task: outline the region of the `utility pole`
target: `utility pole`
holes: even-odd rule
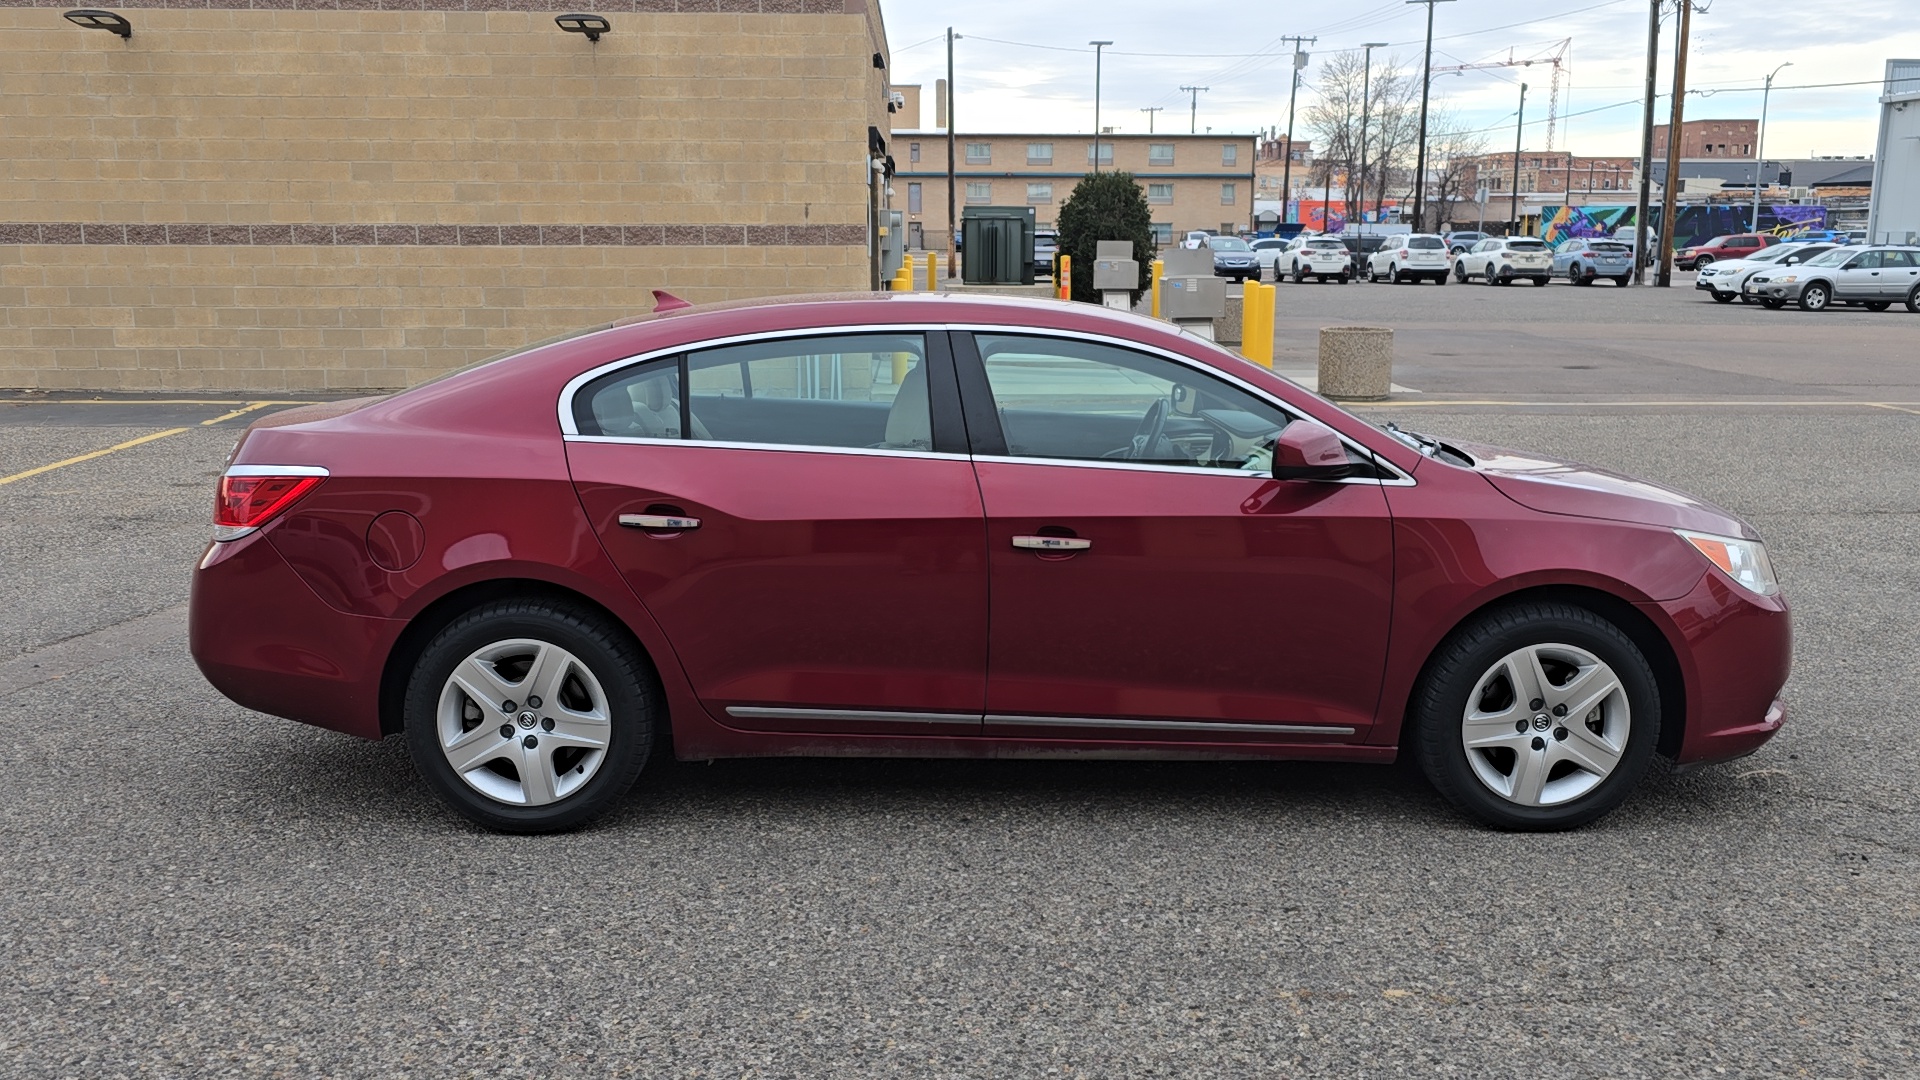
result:
[[[1523,81],[1520,85],[1520,96],[1518,118],[1516,124],[1516,144],[1513,158],[1512,185],[1510,196],[1510,219],[1513,223],[1513,230],[1508,236],[1518,235],[1520,220],[1518,212],[1518,198],[1520,182],[1520,164],[1522,149],[1525,101],[1528,87]]]
[[[1093,172],[1097,175],[1099,171],[1100,131],[1101,56],[1103,48],[1114,43],[1106,40],[1088,42],[1096,48],[1095,118],[1093,152]]]
[[[953,119],[956,95],[954,77],[953,42],[957,36],[950,26],[947,30],[947,81],[946,116],[942,118],[946,125],[947,133],[948,165],[949,250],[946,268],[947,276],[951,281],[956,275],[956,264],[958,260],[958,243],[959,227],[956,204],[956,164],[955,125]]]
[[[1634,244],[1635,260],[1633,274],[1635,285],[1645,285],[1645,271],[1650,253],[1647,246],[1651,241],[1649,216],[1650,210],[1651,171],[1653,149],[1654,108],[1656,85],[1661,0],[1650,0],[1650,14],[1643,124],[1643,143],[1640,164],[1640,178],[1635,221],[1636,239]]]
[[[1431,76],[1434,6],[1440,2],[1453,2],[1453,0],[1404,0],[1408,5],[1424,3],[1428,8],[1425,47],[1423,57],[1422,90],[1417,139],[1418,143],[1414,195],[1415,201],[1413,231],[1419,231],[1423,223],[1425,185],[1426,181],[1427,129]]]
[[[1792,62],[1788,61],[1781,64],[1766,77],[1763,95],[1763,106],[1757,138],[1754,178],[1755,185],[1752,220],[1750,231],[1759,232],[1761,195],[1762,185],[1761,175],[1764,168],[1764,138],[1771,84],[1779,72],[1787,66],[1792,66]]]
[[[1157,107],[1151,107],[1143,108],[1139,110],[1149,115],[1149,135],[1154,133],[1154,114],[1159,111],[1163,111],[1164,107]]]
[[[1190,115],[1190,134],[1197,133],[1197,96],[1199,92],[1206,92],[1211,88],[1198,86],[1182,86],[1178,88],[1183,92],[1190,92],[1191,96]]]
[[[1287,207],[1290,200],[1290,170],[1293,153],[1292,140],[1294,129],[1295,105],[1300,72],[1308,63],[1308,55],[1299,49],[1303,43],[1317,44],[1317,37],[1305,38],[1298,36],[1282,37],[1282,40],[1292,40],[1294,47],[1290,75],[1290,90],[1283,173],[1282,208],[1281,222],[1285,223],[1287,216]]]
[[[1362,222],[1366,221],[1366,188],[1368,171],[1367,152],[1367,143],[1369,128],[1370,86],[1370,63],[1371,51],[1376,48],[1385,47],[1389,43],[1371,42],[1362,46],[1365,51],[1365,58],[1363,76],[1363,96],[1360,143],[1360,213]],[[1381,185],[1383,198],[1384,190],[1384,178]]]
[[[1657,283],[1663,287],[1671,285],[1674,249],[1671,241],[1677,216],[1676,209],[1679,164],[1684,120],[1684,105],[1692,0],[1679,0],[1679,19],[1672,92],[1672,102],[1667,153],[1666,183],[1663,190],[1662,220],[1669,234],[1667,242],[1663,243]]]

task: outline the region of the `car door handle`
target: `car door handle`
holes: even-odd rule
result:
[[[1054,536],[1026,535],[1019,535],[1012,538],[1012,545],[1017,549],[1044,551],[1081,551],[1091,548],[1091,540],[1079,538]]]
[[[701,519],[683,516],[648,514],[621,514],[618,519],[620,526],[652,530],[664,530],[681,531],[697,529],[701,526]]]

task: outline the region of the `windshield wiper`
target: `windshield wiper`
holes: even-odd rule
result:
[[[1427,456],[1433,456],[1441,447],[1440,441],[1427,436],[1402,429],[1393,421],[1384,425],[1386,432]]]

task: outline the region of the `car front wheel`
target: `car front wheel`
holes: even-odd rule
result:
[[[1825,309],[1829,306],[1831,299],[1831,292],[1827,286],[1819,282],[1815,282],[1806,286],[1801,295],[1798,302],[1802,309],[1808,311],[1820,311]]]
[[[1716,292],[1710,292],[1711,298],[1716,302],[1726,304],[1733,302],[1735,298],[1733,294],[1723,294]]]
[[[1460,629],[1439,649],[1412,702],[1413,748],[1429,781],[1455,806],[1488,825],[1511,830],[1543,831],[1573,828],[1599,818],[1625,799],[1649,767],[1658,741],[1661,721],[1659,693],[1651,667],[1633,641],[1615,625],[1589,610],[1562,603],[1522,603],[1481,617]]]
[[[541,833],[575,828],[604,812],[629,790],[649,757],[658,705],[651,670],[633,642],[595,613],[569,605],[541,600],[502,600],[473,609],[440,631],[424,649],[408,682],[403,715],[406,741],[415,766],[451,807],[474,822],[502,832]]]

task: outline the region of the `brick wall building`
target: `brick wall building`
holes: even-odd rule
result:
[[[1564,152],[1523,150],[1519,156],[1518,190],[1523,193],[1592,193],[1597,196],[1611,198],[1615,193],[1635,189],[1638,157],[1587,157]],[[1514,154],[1494,152],[1471,161],[1462,189],[1469,198],[1477,188],[1485,187],[1491,196],[1509,196],[1514,190]]]
[[[1684,159],[1711,158],[1750,158],[1755,154],[1759,125],[1758,119],[1704,119],[1683,121],[1680,156]],[[1654,156],[1659,160],[1667,156],[1668,125],[1662,124],[1654,127]]]
[[[56,6],[0,0],[8,60],[0,128],[0,386],[68,389],[328,389],[397,387],[517,345],[652,308],[649,288],[667,288],[691,300],[869,287],[870,135],[887,131],[886,41],[876,0],[614,0],[590,6],[613,24],[597,42],[560,30],[548,0],[147,0],[117,8],[134,26],[130,39],[71,25]]]

